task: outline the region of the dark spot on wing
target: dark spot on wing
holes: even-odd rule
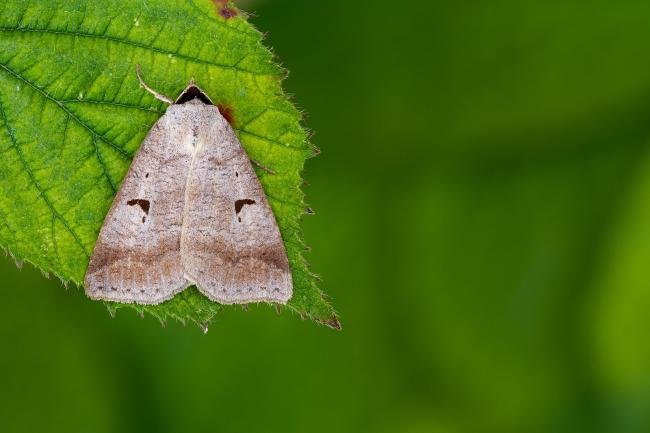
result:
[[[235,203],[235,208],[236,214],[239,214],[244,205],[251,205],[256,203],[254,200],[250,199],[243,199],[241,200],[236,200]]]
[[[227,106],[223,104],[218,104],[217,107],[222,116],[227,120],[230,125],[234,126],[235,119],[233,107]]]
[[[134,200],[129,200],[126,204],[130,206],[134,206],[138,205],[145,213],[147,216],[149,213],[150,207],[150,203],[148,200],[142,199],[132,199]]]

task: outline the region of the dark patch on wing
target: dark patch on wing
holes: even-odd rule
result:
[[[236,200],[235,203],[235,208],[236,214],[239,214],[244,205],[251,205],[256,203],[254,200],[250,199],[242,199],[240,200]]]
[[[131,206],[135,206],[138,205],[148,216],[150,208],[150,203],[148,200],[142,199],[135,199],[127,201],[127,205]]]
[[[271,267],[285,272],[289,272],[289,266],[286,253],[284,247],[281,243],[251,247],[238,244],[234,245],[223,242],[214,241],[208,242],[199,241],[196,245],[197,251],[204,251],[212,257],[218,257],[224,261],[221,263],[222,269],[232,267],[239,267],[240,265],[245,268],[255,262],[259,263],[261,261]],[[248,276],[242,274],[242,279]]]

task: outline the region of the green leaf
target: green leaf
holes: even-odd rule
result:
[[[231,113],[233,126],[250,157],[273,169],[276,173],[257,172],[281,228],[294,278],[294,295],[288,306],[292,311],[337,328],[337,316],[322,294],[303,256],[304,246],[299,222],[305,210],[301,173],[306,159],[316,153],[300,123],[301,116],[280,88],[284,71],[272,62],[272,55],[261,43],[261,36],[232,5],[223,0],[41,0],[37,1],[9,0],[0,5],[0,242],[18,261],[27,260],[42,270],[79,285],[106,214],[135,153],[153,123],[163,114],[166,107],[138,85],[134,66],[139,63],[147,83],[160,92],[175,98],[193,77],[220,108]],[[205,324],[222,308],[191,288],[160,306],[133,308],[156,315],[162,322],[170,317]],[[122,305],[113,304],[108,307],[113,310]]]

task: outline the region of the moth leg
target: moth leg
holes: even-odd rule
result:
[[[276,173],[276,172],[269,168],[263,165],[259,162],[253,159],[251,159],[249,158],[251,162],[259,168],[271,174],[275,175]]]
[[[140,64],[136,64],[136,74],[139,81],[142,86],[157,99],[169,104],[175,103],[168,97],[155,91],[145,83],[141,76],[141,69]]]

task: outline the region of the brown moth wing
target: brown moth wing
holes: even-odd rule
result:
[[[187,125],[193,120],[178,106],[171,106],[152,128],[135,157],[133,162],[105,220],[87,270],[85,280],[85,291],[90,298],[111,301],[145,304],[156,304],[169,299],[190,285],[184,276],[180,251],[181,234],[186,182],[193,151],[192,143],[188,141]]]
[[[263,301],[285,303],[292,297],[292,279],[285,248],[273,213],[249,159],[239,142],[233,130],[215,106],[197,103],[196,107],[202,112],[198,117],[202,129],[198,131],[196,152],[189,175],[186,196],[186,207],[181,248],[186,277],[196,283],[199,290],[211,299],[223,304],[239,304]]]

